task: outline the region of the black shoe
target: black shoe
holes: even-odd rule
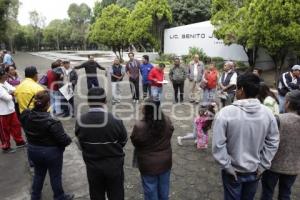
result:
[[[74,199],[75,195],[73,194],[65,194],[65,200],[70,200]]]
[[[6,153],[15,153],[16,151],[16,149],[8,148],[7,149],[3,149],[3,151],[1,152]]]

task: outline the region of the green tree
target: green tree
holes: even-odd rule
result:
[[[117,4],[121,7],[125,7],[129,9],[129,10],[133,10],[136,4],[139,0],[117,0],[116,3]]]
[[[250,35],[246,31],[248,25],[246,24],[251,23],[251,19],[247,16],[248,12],[247,7],[251,1],[249,0],[212,0],[212,17],[211,21],[214,26],[215,24],[216,30],[213,32],[218,39],[222,39],[226,45],[230,45],[234,43],[239,44],[243,46],[244,50],[248,57],[248,60],[251,70],[255,65],[257,57],[258,45],[254,44],[255,45],[248,45],[248,40]]]
[[[103,44],[111,48],[114,53],[121,59],[123,58],[123,54],[124,48],[128,46],[129,42],[129,37],[127,29],[128,19],[130,12],[127,8],[122,8],[117,5],[113,4],[103,9],[101,15],[97,20],[91,27],[90,37],[91,41],[98,43]]]
[[[100,1],[96,1],[94,5],[93,10],[91,17],[91,24],[93,24],[97,21],[96,20],[101,14],[103,8]]]
[[[45,17],[41,14],[34,10],[29,13],[30,17],[30,23],[33,28],[35,37],[36,39],[36,50],[38,51],[40,50],[40,46],[42,38],[42,28],[44,28],[45,24]]]
[[[172,10],[173,16],[173,25],[177,26],[179,25],[183,25],[200,22],[205,21],[210,19],[211,15],[211,0],[170,0],[170,5]]]
[[[273,0],[271,4],[268,0],[252,0],[250,4],[247,5],[246,10],[248,11],[246,17],[250,19],[245,24],[245,29],[248,36],[247,46],[252,47],[256,45],[262,47],[267,50],[267,51],[272,58],[276,67],[276,77],[282,72],[282,68],[286,57],[289,52],[299,49],[300,43],[300,4],[298,0]]]
[[[10,5],[8,8],[6,20],[6,30],[5,35],[8,42],[9,49],[12,51],[14,50],[14,43],[15,37],[18,31],[19,25],[17,19],[18,14],[19,6],[20,5],[19,0],[12,0],[10,1]]]
[[[71,26],[69,20],[61,20],[57,19],[52,21],[51,21],[48,26],[44,29],[43,33],[45,42],[48,46],[56,48],[58,50],[62,49],[64,44],[66,46],[67,45],[71,42],[70,40],[71,30]]]
[[[130,16],[129,21],[128,28],[130,31],[130,42],[136,44],[140,44],[143,42],[147,41],[151,44],[161,53],[163,52],[163,35],[165,27],[172,22],[172,12],[169,4],[167,0],[142,0],[137,3],[135,7]]]
[[[102,0],[101,3],[102,8],[105,8],[111,5],[112,4],[116,4],[117,0]]]
[[[86,49],[86,45],[89,28],[90,24],[91,14],[91,10],[88,6],[87,4],[83,3],[79,5],[78,5],[74,3],[69,6],[68,13],[72,27],[72,29],[71,40],[81,48]]]

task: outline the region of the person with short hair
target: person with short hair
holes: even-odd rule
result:
[[[143,58],[142,63],[140,67],[140,72],[142,76],[143,90],[143,99],[146,99],[148,94],[149,98],[151,95],[151,87],[150,82],[148,78],[149,74],[153,67],[154,66],[150,63],[149,62],[149,56],[147,55],[143,55]]]
[[[264,83],[264,80],[261,75],[262,75],[262,69],[258,68],[253,68],[253,69],[252,73],[256,75],[260,78],[260,82],[263,83]]]
[[[19,105],[19,109],[21,114],[25,109],[30,108],[30,109],[33,108],[33,102],[30,102],[34,97],[37,92],[44,90],[44,88],[40,85],[37,83],[38,77],[38,72],[36,67],[34,66],[30,66],[25,68],[25,78],[16,89],[15,94],[15,96]]]
[[[78,66],[75,66],[74,69],[80,69],[84,67],[87,78],[87,88],[89,89],[93,87],[99,87],[99,84],[97,76],[97,68],[101,70],[106,71],[106,69],[100,65],[95,61],[94,56],[90,55],[88,55],[88,61],[85,62]]]
[[[277,151],[279,144],[279,133],[277,123],[275,117],[270,109],[260,103],[256,97],[259,92],[260,81],[258,77],[251,73],[238,76],[237,82],[236,101],[231,105],[225,107],[220,110],[215,119],[213,127],[212,152],[213,156],[222,168],[222,176],[224,191],[224,200],[238,200],[242,199],[253,200],[255,195],[260,177],[263,172],[271,167],[271,162]]]
[[[165,64],[163,63],[161,63],[157,66],[152,68],[148,76],[148,80],[150,81],[151,89],[151,96],[154,101],[159,102],[161,101],[162,95],[163,86],[162,82],[164,81],[164,74]]]
[[[197,54],[195,54],[193,60],[189,65],[188,70],[188,75],[190,87],[190,102],[193,103],[195,102],[198,103],[200,102],[200,90],[199,85],[202,80],[204,73],[205,68],[204,64],[200,59],[199,55]]]
[[[286,94],[286,98],[285,107],[286,113],[278,115],[279,128],[280,134],[280,141],[279,148],[272,162],[271,168],[263,173],[262,180],[262,189],[261,200],[272,200],[275,188],[278,182],[279,187],[278,198],[280,200],[291,200],[291,190],[296,180],[297,176],[300,172],[300,159],[299,155],[300,149],[300,142],[299,144],[300,137],[299,133],[300,115],[300,90],[294,90]]]
[[[120,60],[117,58],[116,57],[110,71],[111,78],[112,90],[112,102],[113,104],[118,103],[120,103],[121,91],[120,86],[120,82],[122,81],[125,74],[125,68],[120,64]]]
[[[170,81],[172,82],[174,91],[174,95],[175,103],[178,103],[178,93],[179,95],[179,102],[182,103],[183,103],[184,99],[184,85],[186,78],[186,72],[185,68],[181,66],[179,58],[175,58],[173,68],[170,70],[169,75]]]
[[[2,148],[3,153],[11,153],[15,152],[15,149],[11,148],[10,137],[12,136],[16,143],[17,148],[24,147],[26,143],[25,142],[22,136],[21,126],[16,112],[15,109],[14,101],[13,100],[13,96],[15,89],[14,87],[10,85],[7,81],[8,76],[4,69],[0,69],[0,124],[0,140],[2,144],[1,148]]]
[[[226,107],[225,106],[230,104],[234,101],[237,81],[237,74],[234,70],[234,63],[230,61],[229,61],[224,64],[224,68],[223,69],[224,71],[221,76],[219,80],[219,85],[221,89],[221,99],[222,107]]]
[[[139,86],[140,66],[140,62],[136,59],[134,57],[134,53],[130,52],[131,53],[128,53],[129,60],[126,65],[126,72],[129,77],[130,87],[132,95],[133,103],[139,103],[140,94],[139,91]]]
[[[11,55],[11,53],[5,50],[6,51],[2,51],[4,52],[3,63],[5,66],[11,66],[15,65],[15,64]]]
[[[284,113],[285,111],[284,104],[285,106],[285,95],[289,92],[293,90],[299,90],[300,88],[300,65],[294,65],[291,69],[290,71],[283,73],[280,77],[278,85],[278,96],[280,111],[280,113]]]
[[[151,99],[146,99],[143,106],[143,119],[137,122],[134,127],[130,138],[135,148],[135,152],[136,154],[138,167],[140,172],[144,191],[144,200],[169,200],[169,193],[170,177],[172,165],[172,154],[171,139],[173,134],[174,128],[169,117],[163,113],[159,105]]]
[[[78,139],[80,147],[82,150],[83,159],[86,165],[87,175],[89,185],[90,199],[93,200],[105,200],[107,195],[108,200],[124,200],[124,170],[123,168],[125,155],[123,149],[127,142],[127,132],[122,121],[114,116],[105,109],[106,103],[106,94],[104,89],[95,87],[90,89],[88,93],[89,112],[83,114],[77,119],[75,129],[75,134]]]
[[[31,195],[31,200],[40,200],[44,182],[47,171],[49,172],[50,180],[53,192],[53,199],[66,200],[74,199],[74,195],[66,194],[63,189],[62,182],[63,154],[66,146],[70,145],[72,141],[70,137],[66,134],[61,122],[56,119],[54,119],[48,111],[50,106],[50,95],[48,91],[42,90],[35,95],[33,100],[34,106],[32,110],[28,109],[24,110],[21,115],[21,122],[28,141],[28,156],[34,165],[34,172]]]
[[[8,66],[5,70],[8,76],[7,82],[14,87],[17,87],[21,82],[21,80],[16,70],[16,67],[14,66]],[[17,103],[15,96],[14,98],[15,110],[17,114],[18,118],[20,115],[19,106],[18,101]]]
[[[211,63],[208,68],[209,69],[205,70],[202,80],[203,86],[203,102],[206,103],[210,103],[215,102],[216,90],[218,84],[218,80],[219,74],[217,69],[216,68],[215,63]]]

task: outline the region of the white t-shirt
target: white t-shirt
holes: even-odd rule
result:
[[[0,83],[0,115],[7,115],[12,113],[15,112],[15,108],[13,100],[13,97],[11,95],[15,89],[15,88],[8,83],[6,82],[3,83],[5,84]]]
[[[197,79],[198,75],[198,63],[194,63],[194,75],[195,81]]]

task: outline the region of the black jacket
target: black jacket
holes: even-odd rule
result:
[[[101,66],[95,61],[90,61],[90,60],[86,62],[85,62],[78,66],[74,67],[75,69],[79,69],[84,68],[87,75],[88,74],[97,74],[97,68],[101,70],[105,70],[105,68]]]
[[[121,120],[117,119],[110,113],[99,111],[89,111],[89,112],[80,116],[76,123],[75,134],[77,137],[82,149],[83,158],[86,164],[89,169],[104,170],[108,170],[117,169],[123,167],[125,155],[123,149],[127,141],[127,132]]]
[[[65,132],[61,122],[55,119],[53,119],[49,112],[40,112],[32,110],[26,109],[28,110],[23,111],[20,118],[24,130],[29,144],[40,146],[54,146],[65,147],[69,145],[72,141],[71,139]]]
[[[291,72],[286,72],[281,75],[278,86],[278,91],[281,96],[284,96],[289,92],[293,90],[300,89],[300,78],[293,78]]]

